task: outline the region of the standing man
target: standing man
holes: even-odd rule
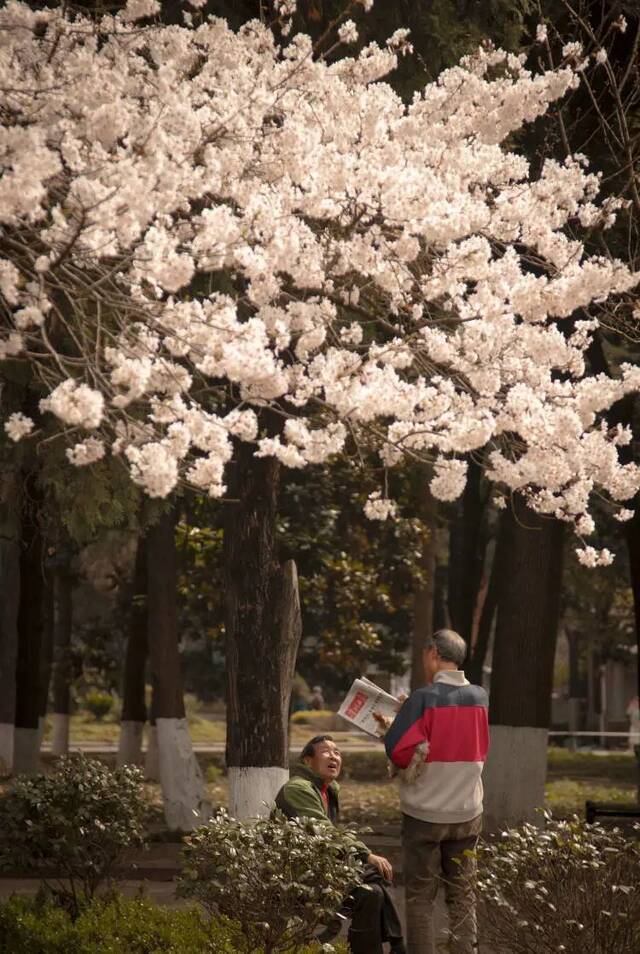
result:
[[[435,954],[434,906],[439,884],[443,882],[449,915],[450,947],[451,954],[470,954],[477,949],[477,923],[473,890],[465,878],[474,864],[472,856],[463,854],[475,848],[482,826],[483,792],[481,776],[488,749],[488,698],[484,689],[470,684],[460,669],[466,655],[466,644],[458,634],[450,630],[440,630],[427,640],[423,653],[423,661],[427,685],[415,691],[404,704],[386,734],[385,745],[389,758],[402,772],[400,793],[403,822],[402,836],[404,856],[408,954]]]
[[[391,954],[406,954],[399,918],[389,891],[393,875],[392,866],[386,858],[370,853],[366,846],[361,845],[362,859],[366,864],[364,874],[364,885],[355,888],[345,908],[350,916],[349,945],[352,954],[383,954],[383,942],[389,942]],[[337,781],[342,765],[342,756],[331,735],[314,736],[304,747],[299,762],[292,769],[290,778],[280,790],[276,798],[276,807],[289,818],[306,817],[333,824],[339,821],[339,787]],[[329,941],[337,932],[330,927],[318,940]]]

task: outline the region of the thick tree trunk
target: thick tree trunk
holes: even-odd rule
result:
[[[45,581],[43,617],[42,650],[39,671],[39,741],[41,745],[44,734],[46,715],[47,715],[53,655],[54,625],[54,589],[50,572],[46,570]]]
[[[18,643],[18,616],[20,585],[20,475],[14,463],[0,460],[0,774],[10,773],[13,764],[14,728],[16,693],[15,685]]]
[[[480,614],[476,639],[468,665],[466,669],[469,681],[477,685],[482,685],[484,680],[484,666],[489,647],[491,634],[496,612],[499,587],[499,576],[497,560],[495,556],[491,568],[489,582]]]
[[[482,536],[484,509],[481,491],[482,467],[470,460],[467,482],[458,514],[451,524],[449,554],[449,586],[448,607],[452,626],[471,646],[474,614],[483,574],[484,550]]]
[[[177,573],[175,539],[175,514],[167,513],[148,531],[147,544],[148,639],[150,666],[153,680],[160,781],[162,787],[165,817],[168,827],[173,830],[189,831],[205,820],[207,811],[202,775],[194,754],[185,713],[177,628]]]
[[[491,726],[491,746],[485,774],[487,826],[490,830],[505,824],[536,820],[536,812],[543,804],[554,658],[559,618],[565,524],[553,519],[541,517],[529,510],[522,498],[516,497],[503,516],[497,554],[500,585],[492,670],[490,716]]]
[[[72,613],[72,578],[68,565],[56,566],[54,577],[54,636],[52,678],[52,737],[51,750],[54,755],[67,755],[69,748],[70,710],[70,689],[72,676],[71,653]]]
[[[261,817],[268,813],[279,788],[288,777],[288,713],[296,656],[301,634],[301,625],[296,568],[292,560],[281,567],[277,559],[276,524],[280,467],[276,459],[254,459],[250,446],[240,445],[233,470],[230,496],[236,502],[229,504],[224,541],[226,584],[227,688],[227,759],[230,787],[230,813],[237,818]]]
[[[423,651],[426,638],[434,632],[434,605],[435,601],[437,554],[436,505],[425,481],[425,487],[420,514],[420,518],[429,529],[429,534],[423,545],[420,561],[420,567],[424,577],[421,587],[417,589],[414,595],[414,612],[411,651],[411,674],[410,687],[412,691],[424,685]]]
[[[152,684],[152,696],[149,714],[149,722],[147,728],[147,744],[144,762],[144,770],[145,778],[150,781],[160,781],[160,779],[157,732],[154,702],[155,689]]]
[[[144,539],[140,539],[137,546],[129,624],[129,632],[124,666],[123,683],[123,699],[117,765],[142,763],[142,737],[147,716],[145,697],[145,680],[147,653],[147,580],[146,547]]]
[[[36,775],[39,770],[39,755],[40,679],[44,600],[44,550],[37,515],[34,511],[36,498],[32,498],[27,503],[23,516],[22,548],[20,566],[20,595],[18,621],[18,650],[16,672],[16,702],[13,769],[14,775]]]

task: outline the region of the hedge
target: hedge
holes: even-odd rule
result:
[[[50,902],[32,899],[14,898],[0,905],[0,951],[12,954],[236,954],[237,927],[227,922],[219,921],[209,922],[201,912],[195,908],[178,910],[159,907],[148,900],[140,898],[129,900],[119,896],[106,901],[93,901],[74,922],[64,910]],[[319,946],[314,945],[298,949],[299,954],[318,954]],[[346,954],[346,948],[336,944],[336,954]]]

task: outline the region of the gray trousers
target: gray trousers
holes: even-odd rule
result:
[[[477,926],[475,896],[467,877],[474,872],[475,860],[463,852],[475,849],[482,826],[482,815],[468,822],[441,824],[425,822],[403,814],[402,837],[404,860],[408,954],[436,954],[434,923],[434,905],[440,883],[444,886],[445,896],[449,917],[449,935],[448,950],[453,954],[473,954],[477,949]]]

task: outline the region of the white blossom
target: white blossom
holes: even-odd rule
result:
[[[29,435],[34,430],[34,423],[32,419],[20,412],[13,412],[4,424],[4,429],[9,438],[14,442],[18,442],[24,437]]]
[[[368,519],[373,520],[384,521],[395,516],[397,512],[397,506],[396,502],[386,497],[383,497],[380,491],[374,491],[369,496],[364,506],[364,512]]]
[[[83,441],[76,443],[73,447],[66,450],[67,459],[74,465],[79,467],[89,465],[101,459],[105,456],[105,447],[104,442],[93,437],[89,437]]]
[[[355,44],[358,40],[358,33],[356,25],[353,20],[348,19],[338,28],[338,35],[341,42],[345,44]]]
[[[486,46],[424,87],[408,106],[382,81],[409,47],[407,30],[331,63],[314,56],[311,38],[296,34],[281,49],[269,27],[255,20],[236,33],[221,19],[198,17],[183,26],[156,23],[154,0],[130,0],[123,13],[93,19],[57,7],[34,9],[15,0],[0,9],[0,72],[8,118],[1,131],[0,229],[9,237],[29,236],[38,259],[5,251],[0,263],[0,289],[7,318],[0,333],[0,358],[35,362],[49,386],[40,408],[55,415],[62,428],[94,430],[67,455],[78,465],[99,451],[123,454],[135,481],[151,496],[168,496],[182,478],[213,497],[225,494],[225,471],[239,439],[295,468],[324,462],[343,451],[348,437],[375,445],[389,468],[409,454],[431,463],[433,495],[451,501],[464,492],[467,454],[483,455],[500,499],[521,491],[536,509],[571,521],[584,536],[592,531],[590,500],[596,492],[622,504],[640,489],[640,469],[619,459],[630,430],[607,427],[603,415],[616,401],[640,389],[639,365],[622,365],[618,377],[587,374],[586,356],[596,325],[574,315],[608,299],[629,299],[640,279],[621,262],[588,252],[580,230],[612,225],[621,202],[599,198],[600,177],[578,156],[534,170],[513,147],[514,135],[577,86],[585,55],[579,43],[564,47],[565,66],[533,75],[520,57]],[[55,353],[47,327],[57,288],[71,273],[80,285],[69,323],[84,352]],[[368,500],[368,509],[391,516],[392,502],[380,496]],[[259,430],[265,408],[281,422],[276,434]],[[284,19],[293,15],[294,3],[284,0],[276,8]],[[356,39],[350,21],[340,28],[344,40]]]
[[[44,412],[49,411],[59,418],[63,423],[89,429],[97,428],[101,424],[104,410],[104,398],[102,393],[82,383],[78,383],[74,380],[68,379],[57,386],[48,397],[40,401],[40,410]]]
[[[546,42],[548,35],[548,29],[546,24],[539,23],[536,28],[536,38],[537,42],[542,43]]]

